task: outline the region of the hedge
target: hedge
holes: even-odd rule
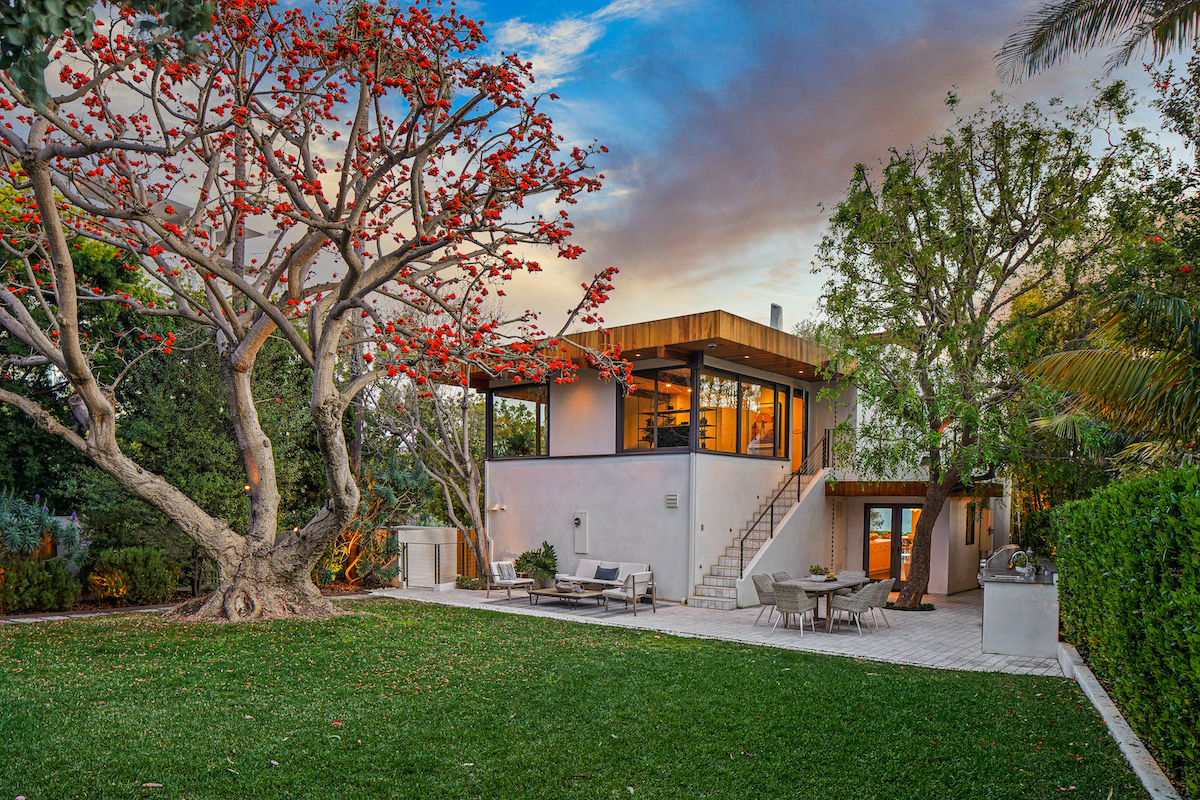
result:
[[[81,591],[79,586],[61,561],[55,560],[27,560],[9,561],[0,565],[0,612],[15,613],[68,610],[78,599]]]
[[[1163,768],[1194,798],[1200,798],[1200,469],[1192,467],[1111,484],[1088,499],[1061,506],[1054,511],[1061,608],[1068,637],[1080,648],[1092,668],[1109,686],[1133,728],[1156,751]]]

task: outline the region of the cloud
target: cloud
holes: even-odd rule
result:
[[[806,30],[765,14],[751,36],[752,54],[739,74],[711,88],[650,58],[640,65],[637,80],[663,100],[666,124],[647,149],[637,140],[610,144],[613,155],[605,167],[609,187],[619,192],[623,201],[574,211],[579,240],[589,251],[588,265],[621,267],[616,305],[630,295],[683,300],[694,310],[747,296],[766,311],[766,295],[792,296],[792,306],[810,304],[821,283],[808,269],[826,217],[818,204],[835,205],[848,184],[854,163],[876,164],[893,147],[902,150],[919,145],[953,121],[943,102],[953,84],[967,111],[985,104],[993,90],[1013,91],[1026,97],[1060,88],[1062,80],[1079,82],[1075,73],[1016,89],[998,84],[992,54],[1023,12],[1011,4],[970,6],[927,4],[919,15],[907,12],[890,27],[887,20],[873,19],[873,30],[865,29],[854,12],[822,20],[820,31]],[[689,309],[668,308],[665,313],[684,313]]]
[[[491,37],[492,44],[507,51],[517,51],[532,63],[539,89],[545,91],[555,88],[576,70],[593,44],[603,37],[611,24],[620,21],[655,18],[671,8],[685,4],[688,0],[614,0],[593,13],[580,17],[571,16],[545,23],[530,22],[521,17],[502,22]]]

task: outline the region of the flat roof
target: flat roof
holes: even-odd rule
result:
[[[716,310],[652,321],[612,327],[603,332],[593,330],[569,335],[564,339],[595,350],[604,345],[621,344],[624,358],[634,361],[658,358],[686,362],[692,353],[698,352],[768,372],[805,380],[819,380],[818,370],[828,364],[829,356],[826,349],[807,339],[720,310]],[[575,359],[581,353],[568,344],[565,353]]]

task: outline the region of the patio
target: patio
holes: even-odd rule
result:
[[[781,629],[772,634],[770,623],[753,624],[760,610],[758,606],[727,611],[697,608],[659,601],[657,613],[603,612],[603,608],[584,604],[574,609],[555,603],[530,606],[523,594],[509,601],[502,597],[485,598],[482,591],[456,590],[439,591],[387,588],[371,592],[375,595],[525,615],[571,620],[585,623],[651,630],[680,636],[716,639],[935,668],[1061,677],[1062,673],[1056,659],[984,654],[981,650],[982,590],[977,589],[948,596],[927,595],[926,601],[937,607],[935,612],[887,612],[892,628],[881,624],[881,629],[858,636],[852,627],[841,626],[832,634],[824,632],[819,624],[817,633]]]

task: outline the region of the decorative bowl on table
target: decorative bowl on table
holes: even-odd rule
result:
[[[828,576],[825,574],[811,574],[808,579],[812,581],[818,583],[826,581]]]

